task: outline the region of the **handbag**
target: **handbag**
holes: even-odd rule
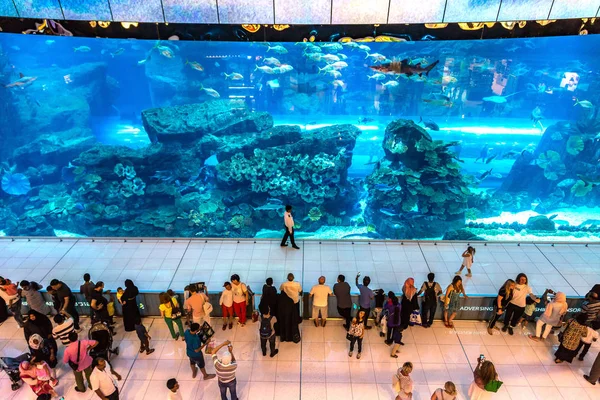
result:
[[[415,310],[411,313],[409,321],[409,325],[413,326],[416,325],[422,325],[422,321],[421,316],[418,310]]]
[[[484,388],[486,391],[495,393],[499,390],[503,383],[502,381],[496,380],[492,380],[486,384]]]
[[[177,319],[181,318],[182,314],[181,310],[179,307],[175,306],[172,300],[172,299],[170,300],[171,306],[171,319]]]
[[[77,352],[77,358],[76,362],[74,362],[70,360],[68,362],[69,366],[71,367],[73,371],[77,371],[79,367],[80,355],[80,353],[81,341],[78,341]]]
[[[212,305],[209,301],[205,301],[203,307],[204,312],[206,315],[210,315],[213,310],[213,306]]]
[[[351,341],[353,337],[354,336],[349,333],[346,334],[346,339],[349,341]]]

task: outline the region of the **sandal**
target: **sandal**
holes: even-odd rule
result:
[[[390,355],[390,357],[394,358],[398,358],[398,355],[394,354],[395,355]]]
[[[563,362],[562,360],[556,359],[555,362],[557,364],[559,364]]]

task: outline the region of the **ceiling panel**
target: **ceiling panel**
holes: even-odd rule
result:
[[[314,0],[305,2],[297,0],[275,0],[275,24],[330,24],[331,20],[331,0]]]
[[[550,16],[551,19],[562,19],[586,17],[595,17],[600,5],[600,0],[554,0]]]
[[[131,22],[165,22],[162,10],[161,0],[109,0],[114,20],[114,21]]]
[[[273,0],[219,0],[218,4],[220,23],[239,24],[245,24],[249,23],[258,24],[274,24],[273,4]]]
[[[442,21],[446,0],[391,0],[390,5],[389,19],[388,23],[421,23],[438,22]]]
[[[502,0],[498,21],[510,21],[533,20],[543,20],[547,19],[549,14],[552,3],[552,0]]]
[[[383,24],[387,23],[387,19],[390,0],[333,0],[332,23],[335,24]]]
[[[13,0],[21,18],[37,18],[60,19],[64,19],[58,0],[38,0],[34,1],[30,0]]]
[[[66,19],[75,20],[95,20],[108,21],[112,20],[112,16],[110,12],[110,8],[107,0],[61,0],[61,4],[64,15]]]
[[[165,19],[167,22],[180,23],[209,23],[213,24],[218,23],[217,7],[216,0],[162,0]]]
[[[447,2],[445,14],[443,21],[448,23],[457,22],[464,22],[473,21],[475,17],[477,21],[496,21],[501,1],[499,0],[448,0]]]
[[[9,17],[18,17],[18,15],[16,11],[16,9],[12,0],[0,0],[0,16]]]

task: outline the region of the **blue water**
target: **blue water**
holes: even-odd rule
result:
[[[597,118],[599,57],[590,50],[600,44],[596,36],[451,42],[251,43],[182,42],[72,38],[4,34],[0,36],[0,104],[0,153],[3,161],[0,230],[7,235],[53,235],[56,231],[89,236],[277,237],[282,231],[282,205],[293,204],[298,236],[322,238],[366,237],[389,239],[441,238],[448,233],[494,239],[598,240],[599,229],[589,216],[600,215],[599,125]],[[150,139],[142,112],[156,107],[168,116],[173,107],[209,102],[215,111],[224,100],[232,122],[238,113],[269,113],[275,128],[248,128],[242,135],[207,143],[208,127],[192,139]],[[245,153],[243,167],[234,154],[249,140],[265,138],[275,129],[285,130],[286,143],[257,144],[260,153]],[[164,118],[158,129],[181,129],[182,122],[197,123],[198,105],[186,117]],[[529,214],[550,217],[555,229],[541,230],[521,219]],[[429,151],[400,137],[411,129],[431,143]],[[331,144],[325,132],[338,131],[340,142],[356,128],[358,135],[347,144]],[[409,146],[399,159],[383,149],[404,140]],[[262,169],[260,150],[274,162],[272,171]],[[300,137],[315,141],[293,155]],[[415,123],[397,131],[389,131],[397,120]],[[243,179],[228,171],[246,167]],[[522,220],[519,227],[501,223]]]

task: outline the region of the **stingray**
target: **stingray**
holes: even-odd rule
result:
[[[492,102],[498,104],[508,103],[507,102],[507,98],[523,92],[524,91],[519,91],[521,92],[516,92],[509,95],[505,96],[496,95],[483,98],[483,101]]]

